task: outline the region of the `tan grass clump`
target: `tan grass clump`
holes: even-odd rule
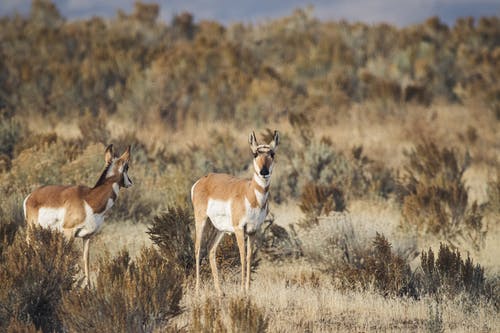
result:
[[[256,305],[250,297],[233,297],[228,300],[209,298],[205,299],[201,304],[196,304],[193,308],[191,325],[189,329],[192,332],[228,332],[232,333],[241,332],[248,332],[263,333],[267,331],[268,323],[268,319],[263,310]]]

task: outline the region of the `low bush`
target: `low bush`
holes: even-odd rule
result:
[[[16,234],[18,230],[19,226],[18,224],[11,220],[3,217],[4,215],[3,211],[0,206],[0,215],[2,217],[0,221],[0,257],[3,252],[7,247],[11,245],[14,240]]]
[[[301,242],[293,225],[293,224],[289,226],[289,231],[285,228],[274,223],[274,218],[271,214],[264,222],[260,230],[257,234],[256,243],[260,254],[268,260],[276,262],[292,259],[296,259],[303,256],[303,251]]]
[[[413,288],[412,273],[409,265],[405,258],[393,252],[390,242],[382,235],[378,233],[372,241],[372,246],[355,253],[346,254],[345,260],[342,265],[332,272],[334,278],[339,280],[342,286],[349,288],[361,287],[363,289],[368,289],[373,288],[384,295],[400,295],[413,293]]]
[[[378,233],[372,238],[362,238],[354,229],[348,213],[333,213],[326,217],[320,217],[318,225],[313,228],[307,229],[303,236],[304,257],[327,274],[340,288],[348,290],[356,289],[367,290],[373,289],[384,295],[406,295],[415,296],[414,275],[410,268],[408,257],[401,252],[393,250],[391,244],[384,235]]]
[[[72,290],[74,285],[78,268],[77,264],[82,255],[75,249],[72,242],[66,241],[62,233],[58,233],[38,227],[28,228],[29,243],[26,243],[25,233],[17,233],[12,244],[4,250],[0,259],[0,280],[2,284],[0,291],[0,330],[6,330],[9,326],[12,331],[22,326],[27,330],[35,328],[46,332],[63,332],[61,310],[63,296]]]
[[[318,216],[328,216],[330,212],[334,211],[336,212],[340,212],[346,209],[346,204],[343,192],[335,186],[331,185],[322,185],[314,183],[308,183],[303,188],[301,193],[299,206],[301,210],[306,216],[297,223],[299,227],[307,228],[318,224]]]
[[[170,263],[178,266],[182,268],[186,274],[191,273],[195,264],[194,255],[194,244],[192,236],[194,225],[194,221],[191,212],[186,208],[178,206],[176,207],[169,207],[166,212],[154,217],[152,223],[147,232],[154,244],[158,246],[160,252],[165,259]]]
[[[65,295],[62,308],[62,323],[67,330],[73,332],[149,332],[166,330],[171,318],[181,313],[180,301],[182,297],[183,283],[183,278],[180,270],[163,259],[155,249],[145,247],[134,262],[125,250],[113,258],[106,257],[100,260],[98,267],[99,272],[95,284],[95,288],[79,289]]]
[[[479,264],[474,265],[473,261],[469,256],[464,260],[458,250],[453,250],[447,245],[441,243],[437,257],[435,257],[434,252],[430,249],[421,253],[421,264],[423,275],[421,278],[422,288],[422,293],[429,294],[443,293],[454,296],[464,292],[476,300],[481,296],[487,295],[488,291],[484,270]]]
[[[440,148],[431,141],[424,140],[413,150],[407,154],[408,161],[405,167],[406,175],[400,180],[399,189],[399,195],[402,203],[403,227],[415,228],[420,234],[435,234],[440,235],[453,245],[464,240],[471,243],[477,250],[482,246],[486,233],[483,223],[483,208],[475,202],[469,202],[467,189],[462,176],[470,164],[470,157],[467,153],[461,158],[454,149]]]

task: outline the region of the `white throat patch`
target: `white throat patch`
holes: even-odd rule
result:
[[[266,178],[261,177],[255,173],[254,172],[254,177],[253,177],[257,184],[264,189],[269,186],[270,182],[270,177]]]

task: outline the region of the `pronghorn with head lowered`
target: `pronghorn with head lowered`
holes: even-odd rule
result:
[[[37,224],[45,228],[56,229],[63,232],[67,238],[79,237],[83,239],[83,255],[85,278],[85,284],[89,285],[89,245],[90,239],[102,226],[106,212],[112,207],[118,195],[119,189],[123,187],[127,188],[133,185],[128,175],[128,167],[130,159],[130,145],[119,158],[113,153],[113,145],[109,145],[105,151],[105,160],[106,166],[94,187],[81,186],[69,186],[51,185],[40,187],[27,196],[23,204],[24,215],[28,226]]]
[[[218,245],[226,233],[235,233],[240,255],[241,269],[241,289],[248,291],[250,282],[250,264],[252,252],[252,244],[255,233],[264,220],[268,212],[268,203],[270,180],[274,163],[275,152],[279,142],[279,134],[275,130],[273,140],[268,144],[259,145],[253,132],[249,135],[249,144],[254,157],[253,162],[254,174],[251,180],[241,179],[225,174],[209,174],[198,180],[191,188],[191,197],[194,209],[195,225],[196,292],[199,292],[200,266],[200,251],[204,228],[208,217],[218,232],[209,251],[209,259],[216,290],[221,295],[220,285],[215,257]],[[247,247],[245,256],[245,235],[247,235]]]

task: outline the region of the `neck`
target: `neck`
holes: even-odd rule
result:
[[[270,187],[270,178],[265,179],[254,173],[254,176],[251,181],[251,186],[253,189],[253,194],[255,195],[258,206],[263,207],[267,204],[269,185]]]
[[[86,200],[89,205],[93,208],[94,212],[99,213],[105,212],[107,210],[113,205],[118,195],[119,189],[118,183],[110,181],[108,181],[96,186],[92,188]]]

